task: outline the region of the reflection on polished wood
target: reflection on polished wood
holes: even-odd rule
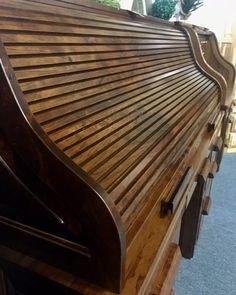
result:
[[[170,294],[181,252],[184,257],[192,257],[200,228],[201,220],[215,173],[219,170],[227,132],[235,73],[231,65],[225,62],[218,52],[215,37],[212,33],[195,26],[169,22],[150,17],[145,17],[123,10],[114,10],[89,1],[75,0],[0,0],[0,88],[0,222],[1,238],[0,265],[15,288],[23,293],[32,291],[32,278],[36,280],[41,289],[37,291],[46,293],[51,288],[62,294],[120,294],[125,295]],[[201,42],[202,36],[209,38],[206,49]],[[17,280],[16,272],[22,278]]]

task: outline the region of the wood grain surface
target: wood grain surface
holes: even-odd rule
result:
[[[28,220],[1,213],[0,225],[8,238],[2,241],[9,247],[9,240],[15,235],[23,238],[19,248],[4,251],[14,251],[12,262],[48,278],[81,294],[120,294],[124,295],[171,294],[174,275],[180,255],[179,248],[171,243],[178,243],[179,235],[182,254],[192,252],[198,235],[202,204],[206,197],[203,193],[206,183],[219,169],[230,111],[228,107],[235,74],[230,65],[223,61],[218,51],[214,34],[190,25],[176,24],[150,17],[143,17],[127,11],[110,9],[89,1],[75,0],[0,0],[1,75],[0,114],[0,137],[1,168],[6,176],[8,188],[14,183],[12,193],[16,199],[16,187],[20,187],[29,205],[24,207],[26,215],[33,203],[45,217],[45,222],[34,223],[35,219],[29,214]],[[162,204],[169,204],[172,208],[161,215]],[[61,249],[52,252],[52,261],[48,260],[47,245],[51,249]],[[77,261],[71,258],[78,249],[87,255],[78,254]],[[30,260],[35,261],[24,265],[24,255]],[[70,257],[71,265],[65,263],[66,257]],[[189,240],[192,229],[194,236]]]

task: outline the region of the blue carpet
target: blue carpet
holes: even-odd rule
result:
[[[199,239],[195,249],[195,254],[193,259],[189,260],[183,259],[176,279],[175,288],[176,295],[236,295],[236,153],[225,154],[221,166],[220,171],[215,178],[211,195],[212,197],[212,204],[209,216],[205,217]]]

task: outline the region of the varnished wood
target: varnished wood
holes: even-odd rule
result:
[[[171,294],[172,290],[172,286],[175,279],[175,277],[180,261],[181,257],[181,253],[179,247],[175,244],[171,244],[167,250],[166,257],[163,258],[163,261],[161,265],[157,274],[157,278],[156,285],[150,294],[155,295],[167,295]]]
[[[12,195],[12,204],[16,200],[25,204],[20,207],[24,212],[25,219],[19,218],[10,207],[8,216],[1,206],[0,226],[5,237],[1,243],[8,249],[5,253],[15,253],[12,260],[24,273],[24,268],[43,276],[79,294],[105,294],[140,295],[149,294],[157,279],[163,294],[171,294],[173,275],[169,281],[168,271],[158,272],[171,243],[178,243],[180,233],[182,254],[189,243],[193,249],[199,230],[200,218],[206,183],[210,184],[220,164],[230,111],[228,106],[230,84],[234,79],[234,73],[221,61],[222,71],[211,65],[201,50],[199,33],[194,27],[141,16],[122,10],[114,10],[89,1],[73,0],[0,0],[0,37],[2,41],[0,51],[1,64],[0,81],[0,136],[1,167],[6,180],[6,187]],[[220,59],[216,52],[213,38],[210,47],[216,61]],[[43,221],[36,223],[36,213],[42,212]],[[22,242],[14,245],[10,242],[15,236]],[[193,230],[194,238],[189,240],[189,228]],[[24,265],[24,256],[34,263]],[[163,204],[169,204],[170,208],[163,213]],[[2,201],[9,205],[6,193]],[[185,227],[186,214],[190,221]],[[18,188],[22,194],[17,200]],[[30,212],[33,206],[37,207],[34,212]],[[200,188],[202,194],[195,195]],[[50,272],[41,271],[48,268]]]
[[[18,122],[19,129],[15,129],[15,124],[11,121],[2,119],[4,118],[1,115],[1,128],[3,129],[4,133],[10,142],[15,137],[15,143],[17,146],[17,153],[20,153],[23,157],[25,156],[28,162],[27,165],[29,165],[30,169],[33,169],[34,173],[44,181],[47,173],[51,173],[51,179],[49,178],[46,180],[50,182],[49,187],[55,186],[55,183],[61,183],[61,187],[62,191],[58,194],[60,195],[65,188],[65,183],[69,182],[73,182],[73,174],[75,183],[80,180],[76,174],[78,175],[78,170],[73,172],[70,170],[65,174],[61,174],[59,173],[60,169],[60,165],[63,165],[62,162],[50,154],[49,149],[44,146],[41,141],[37,142],[37,131],[40,135],[41,130],[37,128],[37,124],[33,126],[36,127],[36,134],[29,128],[28,124],[21,115],[17,105],[14,105],[15,101],[13,92],[11,92],[9,86],[7,78],[4,71],[2,69],[1,76],[2,89],[1,104],[2,106],[1,111],[6,113],[13,112],[12,117],[15,117]],[[74,219],[74,222],[76,222],[73,216],[70,211],[70,217],[61,217],[66,221],[65,225],[70,228],[74,235],[78,236],[80,225],[73,226],[71,221],[69,221],[70,218]],[[51,157],[51,161],[55,163],[50,165],[50,166],[53,171],[52,173],[46,171],[49,166],[45,165],[44,162],[49,155],[48,161]],[[120,273],[120,267],[121,269],[120,260],[122,256],[118,255],[118,263],[116,271],[115,271],[114,264],[112,264],[112,270],[116,272]],[[73,185],[69,185],[66,194],[69,198],[73,197],[73,192],[69,193],[69,190],[73,190]],[[114,228],[114,230],[108,230],[106,233],[106,238],[109,232],[114,238],[116,234],[115,233],[118,228]],[[79,201],[76,189],[74,192],[74,197],[78,200],[73,204],[75,204]],[[15,84],[14,88],[18,91],[18,100],[21,94],[19,89],[17,90],[18,85]],[[44,156],[40,160],[36,160],[39,156],[41,152]],[[24,138],[24,144],[20,139],[16,140],[17,137]],[[62,176],[63,180],[59,181],[55,179]],[[85,267],[81,275],[86,274],[86,270]],[[102,241],[98,241],[94,235],[95,240],[101,245]],[[8,100],[8,104],[4,104],[4,99]],[[90,274],[90,267],[88,263],[88,268],[87,270]],[[4,52],[2,51],[1,57],[4,58]],[[27,150],[22,145],[27,144]],[[76,210],[76,214],[78,214],[79,206]],[[118,286],[120,285],[121,281],[118,279]],[[10,65],[6,68],[11,71]],[[92,223],[92,217],[88,220]],[[95,276],[95,280],[99,280],[99,278]],[[82,193],[82,186],[80,189],[80,193]],[[56,199],[54,199],[54,203],[57,204]],[[62,215],[67,214],[65,210]],[[30,122],[34,125],[34,120]],[[84,191],[84,196],[88,195]],[[102,202],[101,204],[101,208],[104,206]],[[21,247],[20,242],[17,246]],[[27,114],[27,106],[25,104],[26,110]],[[58,164],[58,167],[55,171],[55,168]],[[120,239],[119,233],[117,238]],[[108,210],[106,214],[110,214]],[[111,224],[107,224],[109,228]],[[98,210],[99,206],[95,209]],[[36,147],[32,148],[32,145]],[[29,151],[31,147],[31,153]],[[85,191],[87,189],[84,187]],[[8,133],[5,131],[8,130]],[[68,177],[68,180],[65,179]],[[59,186],[56,187],[59,189]],[[41,147],[42,149],[40,153]],[[55,174],[58,172],[59,174]],[[105,238],[103,241],[105,242]]]
[[[234,88],[235,74],[235,70],[232,64],[230,63],[221,55],[216,37],[214,33],[208,29],[193,25],[190,25],[197,34],[200,40],[201,47],[205,61],[215,70],[221,74],[224,77],[227,84],[227,104],[230,105],[232,98]]]
[[[207,73],[209,74],[210,72],[211,78],[218,82],[222,92],[221,94],[222,104],[226,104],[228,100],[227,93],[227,84],[225,78],[210,66],[209,65],[205,60],[203,56],[199,42],[198,36],[197,34],[191,26],[181,23],[176,23],[181,26],[184,31],[188,34],[189,34],[191,42],[192,42],[193,53],[198,64],[207,75]]]

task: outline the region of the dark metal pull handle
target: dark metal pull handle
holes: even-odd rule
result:
[[[223,145],[223,140],[221,136],[218,136],[213,146],[213,151],[220,152]]]
[[[211,121],[209,123],[208,121],[207,127],[207,131],[210,132],[214,131],[223,117],[223,112],[221,112],[216,114],[215,114]]]
[[[208,121],[207,127],[207,131],[210,132],[214,130],[215,130],[217,119],[218,118],[218,114],[217,113],[209,123]]]
[[[189,167],[185,173],[183,177],[178,185],[175,190],[173,194],[168,198],[164,200],[162,200],[161,205],[161,217],[164,217],[168,212],[169,211],[172,213],[174,213],[179,204],[182,197],[188,186],[193,173],[193,172],[192,168]]]

